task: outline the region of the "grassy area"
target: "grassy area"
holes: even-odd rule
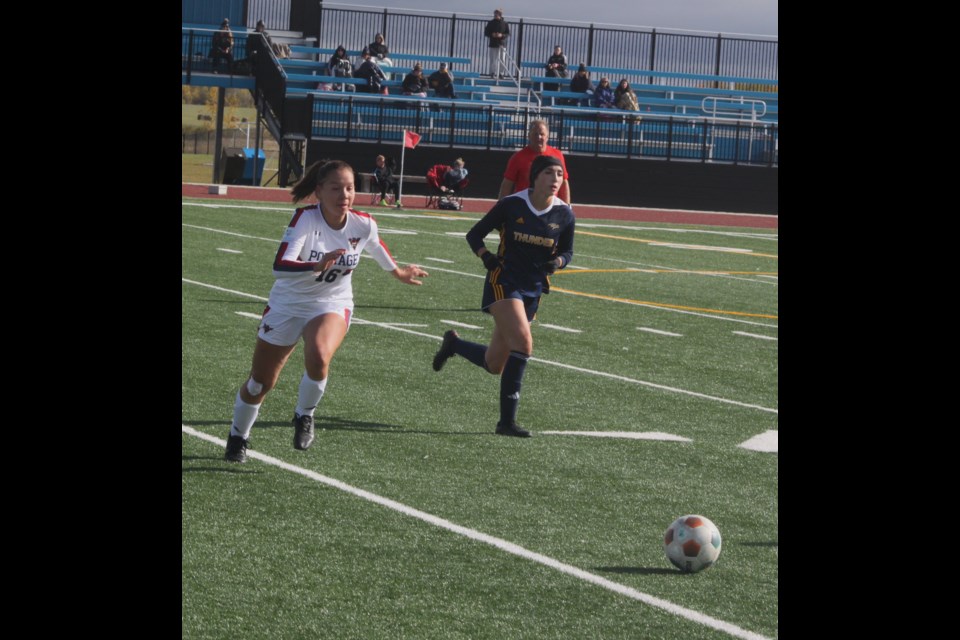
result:
[[[432,274],[417,288],[401,285],[366,257],[352,274],[356,305],[353,325],[331,366],[329,384],[317,414],[317,440],[308,452],[293,451],[291,417],[303,366],[299,346],[265,403],[251,437],[254,451],[494,537],[607,580],[764,636],[778,636],[778,454],[744,450],[739,444],[778,426],[778,238],[776,232],[584,220],[579,224],[574,263],[553,278],[555,292],[544,298],[533,331],[535,351],[526,376],[518,421],[535,433],[529,441],[496,437],[498,380],[457,356],[436,374],[429,363],[451,321],[464,338],[486,343],[493,323],[478,310],[483,270],[462,237],[478,216],[374,209],[384,238],[398,261],[422,264]],[[731,637],[692,614],[669,612],[511,553],[260,460],[237,466],[222,461],[223,448],[184,429],[182,433],[182,638],[654,638],[670,640]],[[292,207],[183,201],[182,215],[182,424],[209,437],[226,438],[236,390],[248,374],[258,319],[273,282],[270,266]],[[682,575],[663,557],[662,534],[676,516],[697,512],[715,521],[724,538],[717,566],[696,575]],[[689,441],[583,437],[577,431],[674,434]]]
[[[213,159],[213,154],[182,154],[182,182],[205,183],[212,183]],[[267,157],[261,180],[261,186],[277,186],[277,180],[274,176],[278,170],[277,152],[266,151]]]

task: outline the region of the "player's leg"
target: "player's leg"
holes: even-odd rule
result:
[[[297,344],[279,345],[272,344],[258,337],[254,352],[250,375],[247,380],[241,387],[236,397],[230,432],[228,438],[225,457],[228,461],[245,462],[247,446],[250,432],[259,412],[264,397],[274,387],[285,364]]]
[[[346,308],[333,313],[326,313],[310,320],[303,329],[305,371],[301,379],[298,392],[298,400],[293,421],[295,427],[294,448],[302,450],[308,449],[314,438],[314,423],[313,418],[316,408],[324,394],[327,383],[330,363],[341,344],[347,332],[351,309]]]
[[[496,324],[496,330],[486,353],[488,370],[501,372],[500,398],[500,420],[497,426],[497,434],[524,437],[529,437],[530,433],[516,425],[516,419],[522,382],[527,362],[533,351],[533,341],[530,329],[530,320],[535,312],[535,307],[532,312],[522,299],[508,298],[496,302],[490,306],[490,312],[494,317]]]

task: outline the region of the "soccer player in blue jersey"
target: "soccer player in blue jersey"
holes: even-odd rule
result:
[[[445,332],[442,344],[433,361],[434,370],[439,371],[452,356],[459,355],[492,374],[501,376],[500,391],[500,419],[494,431],[501,436],[530,437],[530,432],[516,424],[516,419],[523,376],[534,346],[529,325],[535,317],[542,294],[549,293],[549,275],[569,264],[572,259],[575,221],[572,208],[556,195],[565,181],[562,163],[554,156],[542,155],[533,160],[529,175],[531,188],[503,198],[468,232],[466,237],[471,249],[482,261],[488,272],[484,286],[481,309],[494,317],[495,328],[488,346],[463,340],[452,330]],[[484,243],[485,236],[493,230],[499,230],[500,244],[496,253],[489,252]]]

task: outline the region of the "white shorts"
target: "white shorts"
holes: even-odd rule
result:
[[[265,308],[258,331],[258,337],[271,344],[278,346],[291,346],[296,344],[301,338],[305,325],[314,318],[331,313],[339,315],[343,317],[349,329],[353,311],[352,305],[348,305],[341,302],[331,302],[319,304],[316,313],[310,316],[299,316],[289,315],[270,308],[269,305]]]

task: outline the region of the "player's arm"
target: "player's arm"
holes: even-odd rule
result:
[[[499,202],[480,220],[473,226],[466,236],[467,242],[474,254],[480,257],[487,269],[492,270],[500,265],[499,258],[487,249],[484,240],[490,232],[502,226],[504,219],[503,208]]]
[[[365,249],[384,270],[389,272],[400,281],[409,284],[418,286],[423,283],[415,278],[428,276],[428,273],[416,265],[410,265],[403,267],[398,267],[385,243],[379,238],[378,227],[375,220],[371,219],[370,235]]]
[[[554,260],[557,264],[557,268],[565,268],[571,262],[574,252],[574,241],[575,221],[571,220],[570,224],[561,232],[557,245],[557,254]]]
[[[332,252],[323,257],[323,262],[313,261],[301,261],[300,255],[306,240],[310,233],[310,225],[303,209],[298,209],[285,231],[273,264],[274,277],[281,278],[298,277],[306,273],[322,270],[317,268],[324,263],[331,264],[339,256]],[[339,250],[341,254],[344,250]]]

